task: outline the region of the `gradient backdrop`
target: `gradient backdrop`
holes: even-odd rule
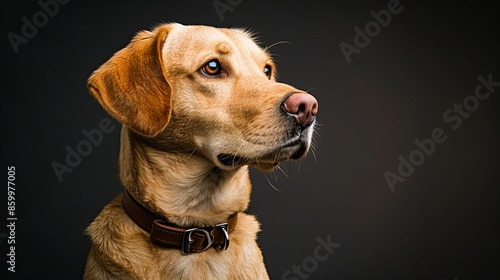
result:
[[[258,216],[263,229],[258,238],[271,279],[498,279],[500,258],[500,187],[499,162],[500,50],[498,9],[484,1],[374,1],[252,1],[248,0],[186,1],[126,1],[106,2],[42,0],[38,1],[4,1],[2,5],[3,30],[1,162],[4,186],[0,193],[1,216],[0,239],[1,279],[81,279],[90,243],[83,231],[105,204],[123,190],[116,176],[120,125],[113,120],[96,144],[59,179],[54,171],[52,163],[66,164],[67,150],[82,148],[87,138],[83,132],[100,128],[100,122],[110,118],[86,90],[86,80],[90,73],[126,44],[137,31],[150,28],[161,22],[250,28],[259,34],[262,46],[288,41],[270,48],[277,61],[280,80],[310,92],[320,102],[319,135],[315,141],[315,153],[300,161],[282,165],[287,175],[279,172],[264,174],[252,169],[253,191],[249,212]],[[8,216],[8,166],[15,166],[15,214]],[[8,271],[9,237],[15,234],[15,274]],[[15,231],[10,232],[8,217],[15,217]]]

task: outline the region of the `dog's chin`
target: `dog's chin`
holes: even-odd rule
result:
[[[264,152],[260,155],[252,157],[229,154],[222,153],[217,156],[217,166],[223,170],[233,170],[245,165],[249,165],[254,167],[258,170],[264,172],[270,172],[274,170],[279,163],[290,159],[295,160],[299,159],[305,156],[309,149],[309,142],[305,141],[298,141],[293,145],[288,144],[274,149],[270,152]]]
[[[261,162],[251,165],[253,166],[258,170],[264,172],[270,172],[276,169],[276,167],[279,163],[280,162],[270,163],[266,163]]]

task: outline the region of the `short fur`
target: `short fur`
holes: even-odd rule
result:
[[[269,279],[260,250],[256,242],[259,225],[254,216],[243,214],[249,203],[251,188],[248,172],[248,164],[265,171],[273,170],[279,162],[292,158],[297,159],[306,154],[310,146],[314,124],[305,129],[300,129],[292,117],[283,112],[282,104],[287,97],[299,91],[291,86],[276,82],[274,76],[274,64],[269,54],[256,45],[248,33],[238,29],[221,29],[204,26],[186,26],[178,24],[163,24],[151,31],[140,31],[125,48],[119,51],[91,75],[88,82],[89,90],[109,113],[123,124],[119,162],[121,182],[134,198],[151,211],[182,227],[212,226],[226,221],[231,214],[240,212],[236,228],[230,235],[230,245],[227,251],[218,251],[212,248],[200,253],[183,255],[179,249],[162,247],[150,242],[149,235],[136,225],[126,214],[121,204],[122,194],[106,206],[86,230],[92,243],[83,279],[191,279],[202,280],[217,279]],[[218,59],[224,69],[218,77],[209,77],[200,70],[211,59]],[[222,163],[217,156],[222,154],[238,156],[239,160],[230,165]],[[266,65],[271,66],[272,74],[267,78],[263,71]],[[285,146],[290,141],[297,144]]]

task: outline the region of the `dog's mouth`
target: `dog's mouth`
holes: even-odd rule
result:
[[[270,171],[272,170],[278,165],[279,161],[257,160],[246,160],[241,157],[229,154],[221,154],[217,156],[217,157],[220,163],[226,167],[231,168],[235,168],[239,166],[246,165],[246,164],[251,165],[262,171]]]
[[[225,166],[232,167],[230,166],[235,166],[240,164],[244,164],[244,159],[241,157],[235,155],[227,154],[219,154],[217,157],[220,163],[221,163]]]
[[[299,159],[307,153],[309,146],[303,138],[299,138],[274,148],[272,148],[262,154],[255,157],[245,157],[227,153],[222,153],[217,156],[218,161],[225,167],[229,168],[233,168],[245,165],[251,165],[262,171],[272,171],[280,162],[291,159]]]

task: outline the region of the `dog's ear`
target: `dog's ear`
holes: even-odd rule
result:
[[[145,136],[154,137],[166,127],[170,120],[172,103],[171,90],[165,75],[164,62],[162,56],[162,47],[173,25],[162,25],[151,31],[140,31],[126,47],[118,52],[91,75],[88,81],[89,90],[109,113],[120,122],[128,126],[136,132]]]

